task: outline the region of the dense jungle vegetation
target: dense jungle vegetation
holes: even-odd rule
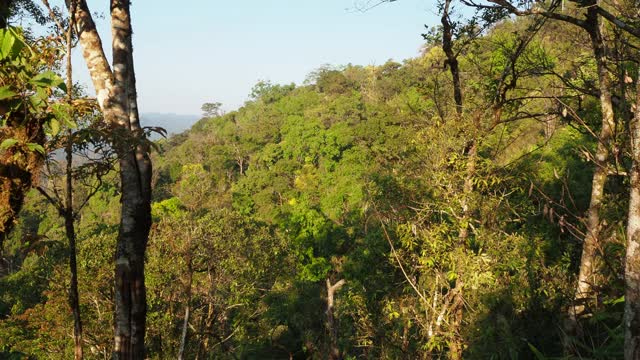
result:
[[[635,162],[640,161],[639,3],[632,1],[557,1],[523,4],[497,0],[486,3],[443,1],[437,7],[443,22],[426,33],[421,56],[378,66],[326,65],[311,73],[302,85],[257,82],[244,106],[225,114],[215,102],[203,105],[204,117],[186,132],[150,143],[145,136],[163,129],[136,128],[130,111],[129,133],[116,126],[117,109],[98,95],[98,102],[73,85],[64,49],[85,38],[69,28],[87,26],[84,0],[67,6],[79,17],[64,19],[66,9],[47,9],[33,1],[17,1],[8,6],[0,35],[0,187],[0,256],[0,359],[130,358],[245,359],[639,359],[640,307],[640,255],[635,253],[640,211],[640,180]],[[142,277],[121,268],[128,221],[122,220],[130,200],[127,154],[151,153],[149,238],[140,243]],[[121,325],[117,310],[135,303],[143,295],[142,353],[123,354],[117,333]],[[47,24],[57,17],[52,33],[41,37],[6,23],[18,11]],[[121,304],[119,292],[130,283],[143,288]],[[113,65],[114,94],[118,95],[119,67]],[[135,211],[148,211],[140,201]]]

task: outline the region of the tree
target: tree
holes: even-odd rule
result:
[[[0,29],[6,28],[12,17],[16,17],[22,13],[27,13],[33,20],[42,25],[48,22],[48,18],[42,11],[40,7],[36,4],[36,0],[5,0],[0,3]]]
[[[208,118],[212,117],[216,117],[220,116],[224,114],[224,112],[221,108],[222,104],[219,102],[216,102],[212,103],[204,103],[201,108],[203,112],[203,116]]]
[[[638,326],[640,322],[640,255],[639,251],[640,245],[640,64],[636,63],[635,96],[635,110],[629,122],[631,167],[630,172],[630,189],[628,214],[626,232],[627,241],[625,259],[625,300],[624,323],[625,341],[624,356],[627,360],[640,358],[640,330]],[[595,8],[599,14],[619,28],[634,36],[636,41],[640,39],[640,27],[629,25],[629,21],[625,19],[626,10],[623,5],[617,12],[621,15],[615,16],[602,7]],[[625,72],[622,82],[626,82],[628,76]],[[629,9],[633,9],[634,4],[629,4]]]
[[[76,24],[80,43],[83,49],[83,55],[90,73],[97,96],[97,100],[105,120],[112,127],[113,145],[119,158],[121,189],[121,219],[116,248],[115,267],[115,288],[114,359],[142,359],[145,351],[146,297],[144,267],[145,254],[151,222],[151,161],[149,155],[149,147],[139,120],[132,42],[132,30],[130,12],[130,0],[111,0],[113,67],[109,65],[102,46],[102,42],[85,0],[70,1],[69,8]]]
[[[585,9],[579,16],[567,15],[557,10],[561,8],[561,1],[554,0],[544,8],[536,5],[529,8],[521,9],[507,0],[488,0],[494,6],[485,6],[472,1],[463,1],[468,5],[481,8],[486,7],[506,11],[519,16],[538,15],[551,19],[562,21],[582,28],[588,35],[591,41],[591,47],[597,69],[598,89],[597,93],[600,101],[602,126],[598,135],[598,144],[594,157],[594,171],[591,189],[591,198],[586,221],[586,228],[580,261],[580,268],[577,281],[574,302],[569,311],[569,317],[565,331],[569,334],[575,334],[578,326],[577,319],[589,311],[586,304],[594,298],[598,283],[599,267],[601,263],[598,252],[602,249],[602,226],[601,213],[603,205],[604,193],[610,167],[612,145],[614,141],[616,122],[611,91],[612,85],[608,67],[609,61],[607,55],[602,23],[598,11],[601,5],[599,0],[591,0],[583,4]]]
[[[630,177],[630,194],[628,216],[626,233],[627,239],[627,247],[625,259],[625,286],[626,284],[624,325],[625,331],[625,359],[640,359],[640,331],[637,326],[640,316],[640,255],[639,251],[640,245],[640,66],[636,83],[636,110],[630,127],[631,133],[631,152],[633,160]]]
[[[107,143],[107,133],[101,118],[97,115],[96,103],[88,99],[75,99],[74,94],[71,55],[74,37],[73,29],[75,24],[70,16],[66,32],[66,83],[67,91],[66,102],[56,108],[56,114],[66,120],[65,131],[52,135],[48,142],[48,150],[64,149],[65,159],[64,170],[56,169],[57,162],[47,158],[47,170],[51,170],[46,175],[51,188],[41,185],[36,188],[56,209],[63,220],[69,248],[69,265],[71,277],[69,288],[69,302],[74,320],[74,355],[76,360],[83,359],[83,329],[81,317],[80,298],[78,286],[77,251],[77,241],[76,222],[80,213],[94,195],[101,189],[103,177],[113,169],[114,159],[111,148]],[[62,27],[62,23],[46,1],[45,3],[54,21]],[[78,187],[87,187],[84,197],[78,196]],[[77,164],[74,157],[82,156],[81,163]],[[65,185],[59,186],[60,180]]]
[[[51,195],[41,186],[37,188],[56,209],[65,222],[65,231],[69,247],[69,266],[71,276],[69,290],[69,303],[74,319],[74,360],[81,360],[83,356],[82,340],[83,336],[80,303],[78,287],[77,252],[76,240],[77,236],[74,223],[78,213],[74,208],[73,167],[73,159],[74,135],[70,126],[63,140],[66,164],[65,163],[64,199],[57,189],[57,184],[53,184],[53,191]],[[62,104],[57,109],[59,114],[66,118],[68,125],[74,125],[73,119],[78,112],[80,106],[74,106],[71,54],[73,34],[73,22],[71,17],[66,32],[66,83],[67,91],[66,104]],[[48,178],[55,182],[55,175],[50,173]],[[58,20],[49,7],[53,20]],[[78,211],[87,203],[88,199],[79,207]],[[89,193],[90,198],[97,190]],[[53,133],[54,137],[58,135]]]

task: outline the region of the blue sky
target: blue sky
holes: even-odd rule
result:
[[[134,54],[141,111],[186,114],[199,114],[203,102],[222,102],[224,110],[233,110],[242,105],[256,81],[266,80],[276,83],[302,83],[309,73],[324,64],[343,65],[350,63],[359,65],[382,64],[391,58],[397,61],[417,56],[423,42],[420,34],[424,32],[424,24],[431,26],[438,24],[434,0],[403,0],[381,5],[364,12],[355,9],[376,1],[358,0],[268,0],[204,1],[132,0],[132,16],[134,31]],[[106,48],[110,46],[110,37],[107,0],[87,0],[91,10],[105,15],[103,19],[96,19]],[[78,48],[76,52],[74,71],[77,80],[87,84],[89,91],[93,91]]]

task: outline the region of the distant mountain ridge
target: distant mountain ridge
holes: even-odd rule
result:
[[[179,114],[171,113],[157,113],[151,112],[149,113],[142,113],[140,116],[142,126],[148,126],[161,127],[166,130],[168,135],[181,133],[188,129],[202,117],[198,115]],[[153,139],[157,138],[156,136],[152,136]]]

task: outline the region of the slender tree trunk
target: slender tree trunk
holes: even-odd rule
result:
[[[187,254],[187,280],[186,299],[185,312],[182,331],[180,345],[178,355],[178,360],[183,360],[187,339],[188,326],[190,318],[190,305],[191,301],[193,273],[191,256]]]
[[[469,235],[469,224],[471,216],[470,200],[473,193],[473,181],[476,171],[478,153],[477,150],[477,142],[474,135],[474,138],[467,145],[467,149],[466,172],[463,185],[463,192],[461,202],[462,216],[460,229],[458,239],[459,237],[460,246],[465,246]]]
[[[602,127],[598,139],[598,144],[595,155],[595,167],[592,182],[590,205],[587,212],[586,233],[584,240],[577,286],[574,300],[574,304],[570,310],[568,326],[565,330],[570,335],[575,334],[577,329],[577,319],[587,310],[586,305],[588,301],[594,297],[594,287],[597,283],[598,269],[598,252],[600,248],[600,231],[601,223],[600,214],[609,167],[609,149],[614,136],[615,123],[612,100],[610,91],[611,85],[607,68],[607,57],[599,19],[595,8],[591,7],[587,11],[586,29],[590,37],[597,66],[599,85],[602,122]]]
[[[69,293],[69,303],[72,311],[74,322],[74,359],[79,360],[83,358],[83,353],[82,342],[83,334],[79,301],[77,261],[76,254],[77,254],[76,237],[74,223],[73,196],[72,159],[73,161],[71,131],[69,131],[65,152],[66,152],[66,189],[64,210],[62,213],[65,223],[65,231],[69,246],[69,265],[71,275]]]
[[[326,312],[327,318],[327,329],[330,339],[329,359],[334,360],[338,360],[342,358],[340,350],[338,346],[338,342],[337,327],[335,319],[334,310],[334,305],[335,293],[347,282],[343,279],[332,285],[330,279],[326,279],[327,295],[327,308]]]
[[[464,312],[464,304],[463,293],[464,285],[462,281],[458,279],[456,286],[452,291],[456,292],[451,309],[453,316],[451,320],[452,335],[453,339],[450,346],[449,353],[449,359],[454,360],[458,360],[463,359],[464,346],[460,334]]]
[[[76,244],[76,235],[74,225],[73,209],[70,205],[70,199],[72,195],[70,184],[71,175],[67,174],[67,202],[66,211],[64,215],[65,221],[65,229],[67,238],[69,245],[69,263],[71,275],[69,294],[69,303],[72,310],[74,322],[74,358],[78,360],[83,358],[83,351],[82,344],[83,334],[79,301],[77,262],[76,255],[77,251]],[[67,157],[68,162],[70,157]]]
[[[82,346],[83,336],[78,286],[77,256],[76,235],[74,224],[75,218],[73,200],[73,134],[70,129],[67,134],[67,140],[65,148],[66,162],[66,186],[65,201],[64,205],[65,209],[63,213],[65,224],[65,230],[69,246],[69,264],[71,277],[70,281],[69,298],[69,303],[72,310],[74,321],[74,356],[75,360],[81,360],[83,357],[83,350]],[[72,106],[73,94],[72,67],[71,56],[74,21],[73,16],[70,16],[70,21],[66,36],[67,59],[66,66],[66,73],[67,99],[70,107]],[[71,10],[70,13],[73,13],[76,5],[74,0],[71,0],[69,6]]]
[[[624,115],[629,127],[632,166],[630,172],[630,193],[626,234],[627,240],[625,259],[625,299],[624,322],[623,320],[625,338],[624,347],[624,360],[640,360],[640,236],[640,66],[637,70],[637,76],[635,86],[635,110],[632,116]],[[625,97],[626,72],[620,71],[620,84],[621,92]],[[626,28],[622,28],[640,39],[640,33],[637,28]],[[626,104],[624,98],[621,105],[623,115],[626,111]]]
[[[625,296],[624,329],[625,335],[624,360],[635,360],[640,359],[640,70],[639,68],[636,83],[636,109],[630,124],[631,136],[632,167],[630,177],[630,193],[627,230],[627,246],[625,260]]]
[[[442,38],[443,50],[447,58],[446,62],[452,77],[454,97],[458,121],[463,121],[463,103],[458,60],[453,48],[453,25],[450,20],[450,7],[453,0],[445,0],[442,12],[441,21],[443,32]],[[477,154],[477,145],[476,136],[474,133],[472,138],[468,143],[466,147],[466,172],[463,185],[463,192],[461,202],[461,206],[462,214],[458,237],[460,247],[465,248],[469,233],[470,209],[470,200],[473,190],[473,179],[476,170]],[[456,360],[462,359],[463,345],[459,335],[464,314],[463,303],[463,288],[461,280],[461,273],[458,274],[454,304],[452,308],[453,318],[451,322],[451,329],[452,337],[450,342],[449,359]]]

